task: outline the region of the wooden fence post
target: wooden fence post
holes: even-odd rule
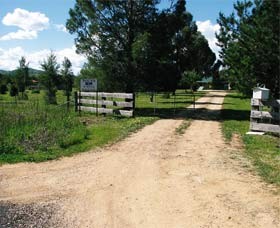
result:
[[[79,111],[78,110],[78,94],[76,90],[74,93],[74,98],[75,112]]]
[[[133,94],[133,101],[132,99],[133,103],[132,112],[133,112],[132,116],[134,119],[135,115],[135,111],[136,103],[135,105],[136,99],[136,95],[134,91]]]
[[[107,109],[106,108],[106,106],[103,102],[102,107],[103,108]],[[106,97],[102,97],[102,101],[105,101],[106,99]],[[106,115],[106,113],[103,113],[104,118]]]

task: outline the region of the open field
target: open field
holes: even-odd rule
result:
[[[105,117],[96,117],[95,114],[81,113],[81,116],[74,112],[73,102],[68,112],[65,104],[66,98],[61,91],[58,91],[57,96],[58,105],[45,105],[43,100],[44,92],[37,94],[27,91],[29,100],[16,100],[8,95],[0,95],[0,123],[1,127],[0,132],[0,163],[10,163],[26,161],[32,161],[36,162],[54,159],[102,146],[106,144],[114,142],[141,128],[146,125],[151,123],[161,117],[173,116],[182,110],[193,101],[193,96],[182,91],[177,91],[174,104],[174,96],[167,98],[163,98],[163,94],[158,94],[154,103],[150,102],[150,95],[147,93],[138,93],[136,100],[136,118]],[[200,92],[196,94],[196,98],[201,97],[204,93]]]
[[[223,122],[222,127],[225,138],[229,141],[234,137],[241,137],[245,147],[244,149],[245,155],[252,163],[256,169],[259,174],[269,183],[273,183],[280,186],[280,141],[279,137],[267,134],[262,136],[252,135],[245,135],[249,130],[250,104],[250,99],[247,99],[236,93],[231,93],[226,96],[224,103],[222,112],[222,116]]]

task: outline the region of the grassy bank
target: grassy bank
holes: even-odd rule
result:
[[[245,147],[245,153],[247,157],[251,160],[258,173],[269,183],[273,183],[280,186],[280,156],[279,137],[268,135],[259,136],[253,135],[246,135],[246,132],[249,131],[250,105],[250,99],[244,99],[241,95],[236,93],[233,93],[228,95],[225,99],[222,113],[223,123],[223,132],[227,140],[230,140],[233,134],[238,134],[242,137]]]

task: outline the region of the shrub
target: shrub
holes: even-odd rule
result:
[[[8,90],[7,85],[3,84],[0,86],[0,93],[2,94],[6,94],[6,93]]]
[[[13,84],[12,83],[10,90],[10,96],[12,96],[13,97],[18,95],[18,88]]]

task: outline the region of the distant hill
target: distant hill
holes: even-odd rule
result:
[[[0,69],[0,74],[7,74],[8,72],[9,71],[1,70]]]
[[[31,76],[31,77],[42,73],[43,71],[31,68],[29,68],[29,76]],[[5,70],[1,70],[0,68],[0,73],[2,74],[6,74],[6,75],[15,73],[16,70],[7,71]]]

